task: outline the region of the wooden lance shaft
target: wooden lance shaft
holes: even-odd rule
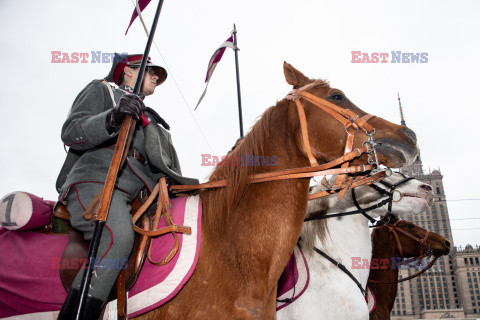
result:
[[[93,236],[90,244],[88,256],[88,266],[83,276],[80,291],[80,295],[76,310],[76,320],[80,320],[87,295],[93,271],[94,261],[97,254],[101,236],[108,214],[115,185],[119,170],[123,165],[129,150],[136,122],[131,116],[126,115],[123,121],[118,137],[114,152],[105,183],[102,195],[100,201],[97,215],[95,221],[95,227]],[[142,84],[143,78],[145,71],[148,57],[163,3],[163,0],[160,0],[158,5],[147,42],[144,52],[133,93],[139,95]]]

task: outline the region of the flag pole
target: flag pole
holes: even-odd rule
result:
[[[123,165],[126,158],[134,130],[136,120],[127,114],[123,121],[118,137],[114,152],[105,183],[103,192],[99,204],[97,217],[94,222],[95,226],[94,233],[90,245],[88,255],[88,265],[83,276],[80,291],[80,295],[75,312],[75,319],[80,320],[90,284],[94,266],[103,229],[105,225],[119,169]],[[164,0],[159,0],[157,8],[144,52],[139,71],[134,88],[133,94],[139,94],[140,92],[148,57]]]
[[[240,134],[240,138],[243,138],[244,134],[243,129],[243,124],[242,107],[241,100],[240,83],[239,70],[238,53],[239,49],[237,46],[237,32],[235,24],[234,24],[232,33],[233,35],[234,48],[233,48],[235,55],[236,74],[237,88],[238,106],[239,118]]]

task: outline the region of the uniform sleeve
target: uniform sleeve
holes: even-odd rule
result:
[[[118,133],[109,134],[105,126],[107,114],[113,106],[108,90],[102,82],[94,80],[82,90],[75,100],[68,116],[62,128],[61,138],[65,145],[76,150],[87,150],[93,148],[114,137]]]

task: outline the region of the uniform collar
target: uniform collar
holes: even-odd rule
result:
[[[123,84],[118,87],[121,89],[127,91],[131,93],[133,93],[133,89],[126,85]]]

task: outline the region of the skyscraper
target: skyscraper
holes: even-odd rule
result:
[[[479,248],[473,249],[471,245],[467,253],[464,249],[452,248],[450,254],[439,258],[433,267],[423,274],[409,281],[399,283],[396,300],[391,316],[396,320],[462,318],[473,316],[480,312],[480,294],[478,294],[480,277],[480,266],[479,262],[480,252]],[[403,167],[400,171],[432,186],[434,194],[434,204],[427,211],[420,214],[407,214],[399,217],[412,222],[426,229],[444,236],[454,246],[447,204],[443,184],[443,176],[439,169],[426,173],[423,169],[420,153],[411,165]],[[420,271],[416,268],[400,269],[399,277],[404,278]],[[402,108],[398,97],[402,125],[405,124]]]

